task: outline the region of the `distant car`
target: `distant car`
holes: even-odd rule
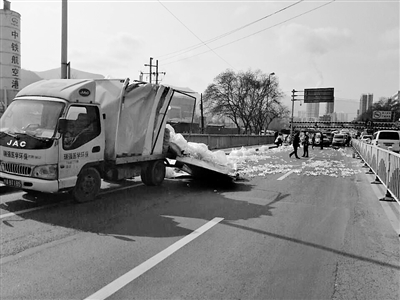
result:
[[[382,130],[374,133],[371,140],[371,144],[382,148],[387,149],[388,149],[390,146],[392,150],[396,152],[400,152],[400,131],[390,130]]]
[[[366,143],[371,143],[372,135],[364,135],[362,136],[361,137],[361,141],[365,142]]]
[[[326,134],[324,132],[323,137],[322,144],[323,146],[327,146],[331,145],[331,141],[330,137]],[[319,132],[317,132],[315,136],[315,144],[316,146],[320,146],[321,142],[321,133]]]
[[[336,134],[333,136],[332,145],[333,146],[345,146],[347,138],[347,135],[343,134]]]

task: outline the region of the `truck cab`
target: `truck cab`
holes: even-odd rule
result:
[[[83,167],[104,160],[104,135],[100,107],[94,100],[95,92],[95,85],[93,81],[87,80],[52,80],[38,82],[22,90],[6,110],[0,120],[0,179],[7,185],[28,191],[37,191],[53,193],[69,189],[75,186],[79,172]]]
[[[84,202],[93,200],[100,190],[101,180],[118,181],[140,175],[144,184],[153,186],[160,185],[165,177],[166,153],[164,148],[165,130],[168,109],[175,90],[169,87],[142,82],[129,83],[129,79],[50,79],[32,84],[20,91],[4,113],[0,120],[0,180],[7,185],[30,192],[35,191],[51,193],[70,191],[77,202]]]

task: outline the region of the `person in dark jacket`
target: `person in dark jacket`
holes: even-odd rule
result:
[[[322,132],[321,131],[320,139],[320,143],[321,151],[323,148],[323,140],[324,136]]]
[[[306,133],[304,138],[303,147],[303,153],[302,157],[308,157],[309,153],[308,154],[309,141],[309,137],[307,133]]]
[[[300,147],[300,141],[299,132],[296,132],[293,139],[293,145],[292,143],[294,151],[289,154],[289,158],[290,157],[294,154],[297,159],[300,159],[300,156],[299,158],[297,152],[299,145]]]
[[[315,143],[315,132],[312,136],[312,149],[314,149]]]

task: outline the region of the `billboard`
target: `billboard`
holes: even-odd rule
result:
[[[304,103],[317,103],[324,102],[333,103],[334,101],[334,88],[313,88],[309,89],[304,89]]]
[[[392,116],[392,111],[373,111],[372,116],[373,120],[374,119],[391,120]]]

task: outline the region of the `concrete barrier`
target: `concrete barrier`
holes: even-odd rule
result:
[[[390,196],[400,204],[400,154],[357,140],[352,139],[352,145],[356,152],[360,155],[363,160],[370,168],[380,182],[386,187],[387,191],[386,197],[390,197]]]
[[[210,150],[229,148],[242,147],[258,145],[262,145],[273,144],[275,139],[274,136],[258,135],[221,135],[215,134],[211,135],[203,134],[190,134],[184,133],[183,136],[188,142],[203,143],[207,145]]]

